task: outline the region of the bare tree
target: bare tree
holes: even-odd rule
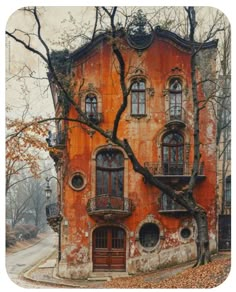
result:
[[[194,163],[191,178],[189,183],[185,188],[180,191],[173,188],[159,180],[144,166],[138,161],[137,157],[127,139],[119,139],[118,132],[121,117],[126,109],[130,88],[127,84],[126,77],[129,69],[124,60],[122,48],[119,39],[120,25],[117,24],[118,7],[108,7],[96,8],[95,33],[97,29],[96,23],[101,22],[105,23],[105,27],[110,27],[106,34],[111,40],[112,49],[118,65],[117,70],[119,77],[122,96],[122,102],[117,112],[111,133],[102,128],[87,117],[85,113],[75,101],[73,97],[73,86],[63,73],[62,76],[53,63],[52,53],[43,37],[41,24],[37,8],[26,8],[25,11],[31,14],[34,18],[36,26],[36,33],[42,49],[38,50],[33,46],[31,41],[32,35],[26,32],[22,32],[18,30],[12,31],[6,31],[6,35],[18,42],[27,50],[40,57],[46,63],[49,73],[50,79],[59,89],[69,107],[73,107],[79,117],[74,119],[69,119],[66,115],[61,118],[51,118],[55,120],[65,119],[85,125],[99,133],[108,140],[122,148],[127,154],[133,166],[133,169],[144,177],[145,182],[159,189],[176,202],[188,210],[191,215],[195,218],[198,228],[197,245],[197,259],[196,266],[209,262],[210,258],[208,230],[206,210],[197,204],[193,196],[193,192],[198,174],[200,157],[199,124],[199,117],[201,109],[198,93],[199,84],[196,77],[196,71],[197,61],[203,44],[213,38],[219,30],[213,25],[210,29],[204,41],[200,44],[195,42],[195,30],[197,25],[195,9],[191,7],[186,8],[189,30],[189,39],[191,43],[191,66],[192,72],[191,76],[192,84],[192,93],[194,108]],[[104,18],[100,18],[101,15],[106,16],[107,21],[103,22]],[[92,37],[96,34],[92,32]]]
[[[30,205],[31,195],[26,193],[23,185],[18,184],[15,188],[10,191],[12,192],[8,192],[6,199],[6,214],[7,218],[11,223],[12,228],[14,228],[16,224],[21,223],[24,218],[26,214],[30,209]]]

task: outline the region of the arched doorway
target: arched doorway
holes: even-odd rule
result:
[[[126,236],[125,232],[122,228],[114,226],[104,226],[98,228],[94,230],[93,235],[93,271],[125,271],[126,267]]]

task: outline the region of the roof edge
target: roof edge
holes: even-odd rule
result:
[[[163,30],[160,26],[156,26],[153,32],[157,35],[156,36],[163,39],[167,39],[172,41],[177,45],[188,51],[191,51],[192,45],[191,41],[187,39],[185,39],[181,37],[175,33],[168,30]],[[75,60],[79,58],[83,55],[87,55],[92,49],[98,45],[103,41],[111,37],[111,32],[107,32],[101,33],[98,35],[91,41],[84,45],[80,47],[70,54],[70,58]],[[195,48],[207,49],[216,48],[218,43],[218,39],[216,39],[211,41],[203,43],[198,42],[194,42]],[[125,32],[122,28],[119,32],[120,36],[125,36]]]

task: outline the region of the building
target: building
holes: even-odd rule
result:
[[[162,192],[146,183],[140,175],[134,171],[128,157],[124,151],[87,126],[73,121],[78,115],[72,106],[70,108],[55,84],[51,83],[52,94],[57,118],[67,116],[68,120],[60,120],[57,124],[57,132],[50,137],[50,152],[55,162],[58,176],[61,186],[59,198],[62,217],[55,221],[58,209],[48,206],[48,222],[60,223],[59,234],[59,254],[58,273],[60,277],[73,278],[88,278],[92,272],[106,271],[125,272],[132,274],[142,271],[148,271],[196,258],[196,224],[186,210],[172,201]],[[127,83],[130,88],[127,107],[121,118],[118,134],[119,138],[127,138],[139,161],[145,165],[157,178],[179,190],[188,183],[191,173],[193,158],[193,105],[191,95],[191,69],[190,65],[191,49],[190,42],[169,31],[158,28],[135,36],[131,25],[128,31],[120,35],[120,45],[126,64]],[[122,101],[122,97],[116,61],[112,51],[112,43],[107,33],[96,36],[92,43],[82,46],[72,53],[66,55],[62,52],[54,55],[54,60],[66,78],[71,78],[73,82],[72,95],[74,100],[93,122],[109,133],[112,129],[116,113]],[[206,209],[208,217],[210,244],[211,251],[217,250],[216,211],[216,149],[215,145],[216,121],[211,107],[207,104],[202,111],[200,121],[201,165],[194,193],[197,202]],[[198,59],[198,79],[215,74],[216,41],[202,44]],[[206,86],[199,87],[199,98],[204,99],[209,93],[210,88]]]
[[[223,99],[223,104],[218,109],[218,117],[217,154],[217,187],[218,185],[217,200],[218,236],[218,249],[221,251],[227,251],[231,250],[231,92],[231,75],[225,75],[224,77],[220,75],[219,81],[221,89],[219,93],[219,98]]]

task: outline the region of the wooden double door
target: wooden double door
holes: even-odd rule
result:
[[[100,227],[94,230],[93,237],[93,271],[125,271],[126,267],[126,236],[125,232],[122,228],[113,226],[108,226],[104,227]]]

